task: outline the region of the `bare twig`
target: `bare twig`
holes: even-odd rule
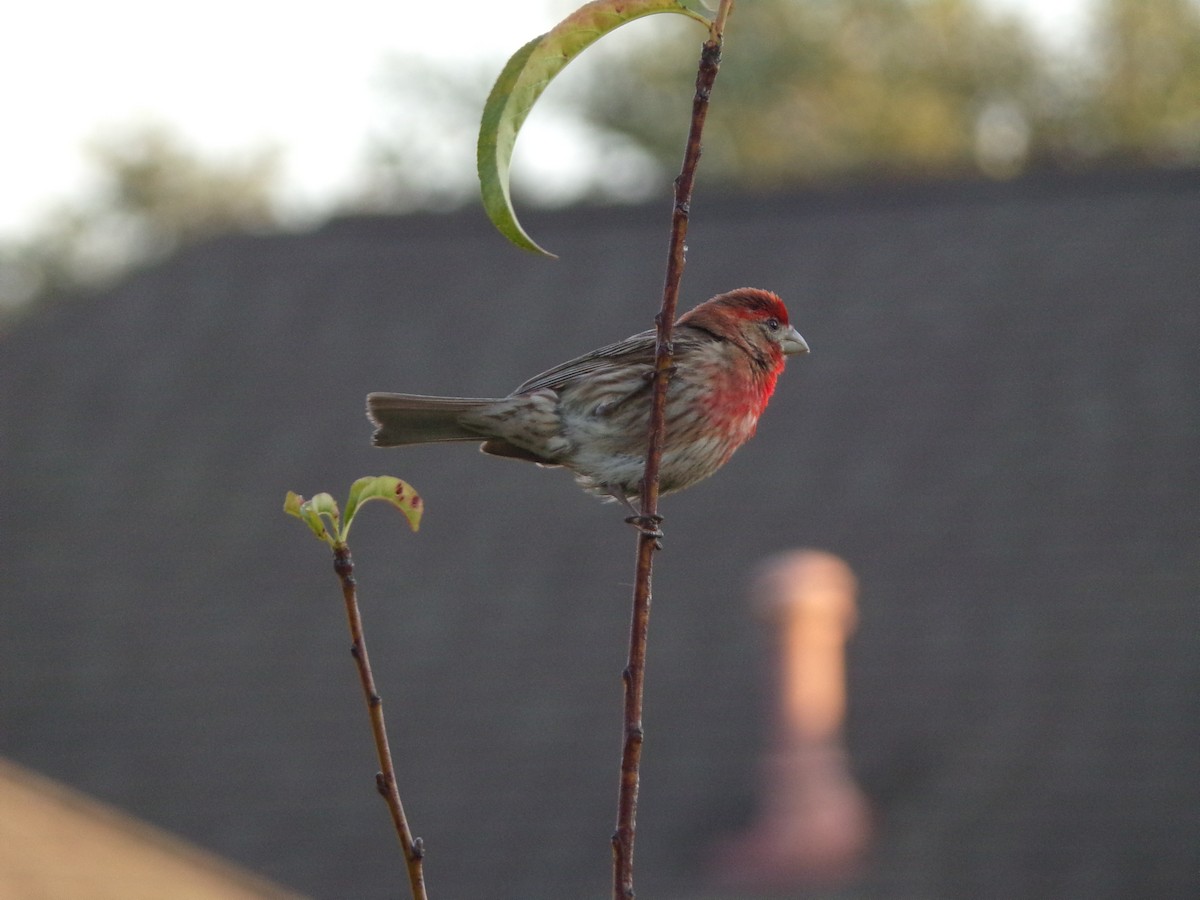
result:
[[[719,69],[723,31],[733,0],[722,0],[707,41],[703,46],[696,83],[692,117],[681,171],[675,182],[675,196],[668,259],[661,310],[656,317],[657,333],[655,376],[646,462],[641,489],[641,511],[628,663],[624,671],[624,738],[621,762],[617,826],[612,838],[613,856],[613,897],[622,900],[634,899],[633,864],[641,752],[644,738],[642,714],[646,651],[650,608],[653,554],[659,548],[658,517],[659,475],[664,434],[666,396],[672,361],[671,335],[686,255],[686,237],[693,184],[701,149],[701,135],[708,108],[710,93]]]
[[[413,838],[404,813],[387,736],[381,698],[376,688],[371,668],[356,596],[356,583],[353,573],[353,563],[348,546],[344,543],[336,543],[333,549],[335,570],[341,582],[352,643],[351,652],[355,660],[368,710],[373,735],[381,771],[376,776],[376,787],[387,804],[405,857],[412,896],[416,900],[427,900],[423,876],[423,845],[419,838]]]

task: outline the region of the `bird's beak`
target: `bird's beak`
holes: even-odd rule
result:
[[[781,349],[785,355],[805,354],[809,352],[809,346],[803,337],[798,333],[794,327],[789,326],[788,330],[782,337],[780,341]]]

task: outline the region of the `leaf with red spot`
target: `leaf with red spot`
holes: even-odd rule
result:
[[[343,541],[347,538],[354,516],[362,504],[371,500],[381,500],[386,501],[401,512],[414,532],[418,530],[423,510],[423,504],[419,495],[412,486],[398,478],[390,476],[368,476],[356,480],[351,487],[344,512],[344,524],[341,535]]]

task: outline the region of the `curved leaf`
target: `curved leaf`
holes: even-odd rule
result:
[[[390,476],[370,476],[357,479],[351,486],[346,505],[341,535],[343,542],[347,539],[354,517],[362,503],[372,500],[384,500],[400,511],[405,517],[410,527],[414,532],[418,530],[423,508],[422,499],[412,486],[398,478]]]
[[[510,197],[510,163],[517,135],[534,104],[554,77],[571,61],[599,38],[632,20],[656,13],[678,13],[692,18],[708,27],[709,21],[677,0],[594,0],[570,15],[550,31],[529,42],[512,56],[498,77],[484,107],[477,149],[477,161],[483,204],[489,217],[500,232],[519,247],[554,257],[533,241],[517,221]]]

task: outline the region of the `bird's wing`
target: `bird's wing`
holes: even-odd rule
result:
[[[654,366],[657,336],[656,330],[651,329],[634,335],[560,364],[527,380],[513,391],[514,395],[527,393],[546,388],[556,390],[581,378],[600,376],[617,367],[644,365],[648,371]],[[672,341],[675,357],[685,352],[700,341],[713,341],[713,335],[699,329],[683,326],[673,328]]]

